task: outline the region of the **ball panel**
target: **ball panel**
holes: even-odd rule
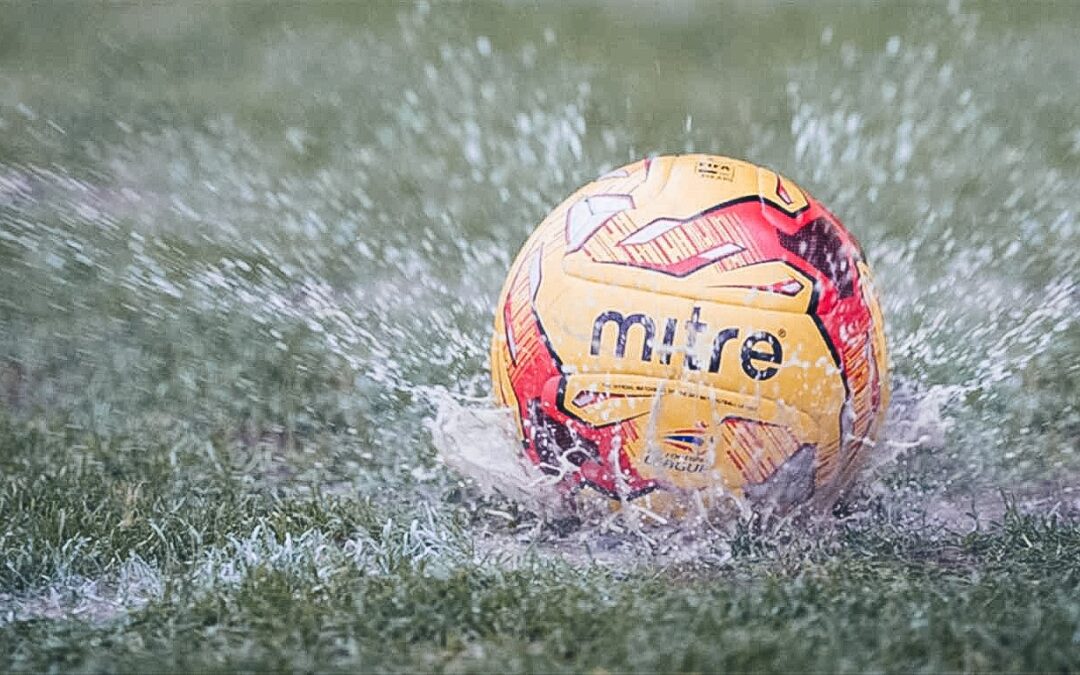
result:
[[[834,410],[843,399],[844,386],[830,350],[815,322],[805,314],[715,303],[636,289],[623,289],[564,275],[550,280],[541,288],[535,303],[548,340],[568,374],[603,373],[644,376],[665,380],[695,383],[757,399],[796,401],[807,398],[806,411]]]

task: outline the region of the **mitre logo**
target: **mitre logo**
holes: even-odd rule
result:
[[[690,370],[701,370],[697,349],[701,336],[712,334],[712,345],[707,370],[711,373],[719,372],[726,345],[741,342],[738,351],[742,370],[749,377],[756,380],[766,380],[776,375],[783,358],[783,348],[778,338],[768,331],[755,331],[743,337],[739,328],[726,327],[712,333],[707,323],[700,321],[700,307],[694,307],[689,319],[681,322],[674,317],[658,321],[642,313],[626,314],[611,310],[598,314],[593,324],[590,354],[595,357],[601,354],[604,331],[610,324],[616,332],[614,357],[625,358],[632,328],[634,335],[641,337],[640,359],[650,363],[656,351],[660,364],[669,364],[674,351],[685,351],[685,366]],[[663,324],[663,334],[658,346],[656,341],[658,324]],[[674,348],[679,332],[684,348]]]

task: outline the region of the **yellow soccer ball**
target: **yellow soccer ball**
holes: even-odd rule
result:
[[[572,194],[539,225],[514,262],[497,306],[490,367],[497,401],[513,410],[524,455],[556,480],[567,496],[590,492],[621,502],[637,500],[648,508],[679,502],[671,497],[700,500],[768,498],[792,504],[814,499],[829,503],[846,488],[872,447],[888,403],[889,385],[882,317],[868,268],[857,242],[830,212],[794,183],[768,169],[721,156],[687,155],[650,158],[610,172]]]

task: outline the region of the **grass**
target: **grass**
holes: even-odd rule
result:
[[[1080,456],[1077,185],[1080,181],[1080,93],[1060,84],[1080,70],[1075,3],[941,7],[829,4],[768,6],[756,3],[672,7],[335,4],[184,8],[33,3],[5,6],[0,29],[0,671],[259,670],[470,671],[1080,671]],[[518,246],[542,215],[580,183],[643,153],[717,151],[769,164],[798,180],[839,214],[864,244],[884,299],[902,428],[887,443],[912,444],[843,509],[817,523],[713,525],[691,541],[661,529],[639,536],[540,522],[506,502],[482,500],[439,460],[427,427],[440,389],[461,397],[487,395],[486,345],[495,293]]]
[[[192,483],[169,465],[167,448],[124,448],[122,441],[82,445],[70,436],[16,428],[10,421],[4,424],[5,487],[0,502],[0,516],[8,525],[0,547],[6,564],[0,576],[12,612],[30,607],[36,590],[59,579],[108,577],[136,556],[164,580],[131,611],[98,621],[20,616],[0,628],[0,670],[117,670],[354,669],[377,671],[630,670],[887,670],[915,665],[928,671],[979,670],[1069,671],[1079,666],[1080,523],[1051,516],[1024,515],[1013,506],[1000,520],[960,532],[914,523],[912,514],[874,508],[855,522],[794,526],[769,533],[747,526],[729,535],[711,534],[723,556],[678,563],[651,562],[646,545],[620,564],[584,562],[559,554],[561,538],[549,531],[524,550],[509,547],[484,554],[484,539],[513,542],[511,530],[462,506],[419,512],[398,501],[314,494],[303,496],[252,492],[227,472]],[[60,460],[70,447],[84,447],[81,462],[65,464]]]

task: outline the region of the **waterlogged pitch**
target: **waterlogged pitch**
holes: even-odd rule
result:
[[[742,2],[715,9],[689,4],[409,5],[393,3],[103,7],[71,3],[6,5],[0,13],[0,670],[351,669],[382,671],[1080,670],[1080,212],[1075,185],[1080,184],[1080,4],[898,6]],[[492,407],[487,356],[499,286],[534,225],[576,187],[645,156],[687,152],[743,157],[788,175],[829,207],[862,244],[884,312],[895,394],[870,474],[833,514],[790,520],[747,515],[677,527],[641,509],[604,512],[588,523],[550,506],[549,484],[520,458],[512,420]],[[754,379],[794,357],[755,337],[745,374],[741,354],[752,334],[709,316],[615,307],[582,316],[585,348],[600,358],[661,364],[661,352],[644,353],[639,333],[709,319],[708,344],[720,341],[716,366]]]

